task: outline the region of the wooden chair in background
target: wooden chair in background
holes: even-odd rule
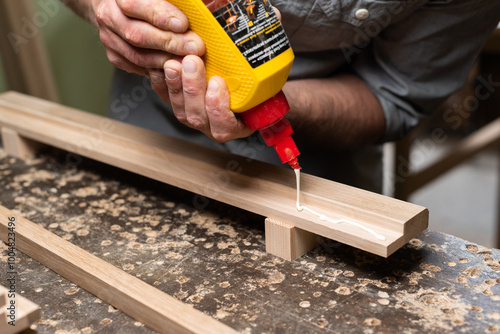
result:
[[[451,148],[440,158],[421,171],[411,171],[411,148],[413,143],[424,131],[429,130],[429,125],[436,124],[436,120],[443,119],[443,113],[439,111],[401,140],[395,144],[394,167],[394,197],[407,201],[412,193],[436,179],[456,166],[470,159],[479,153],[494,147],[498,147],[498,156],[500,160],[500,99],[496,100],[493,98],[480,104],[480,108],[473,112],[482,113],[486,109],[494,109],[497,118],[462,139]],[[500,58],[500,25],[488,39],[483,48],[483,56]],[[500,247],[500,181],[498,187],[498,215],[496,247]],[[479,61],[471,73],[469,83],[473,84],[476,77],[480,74],[482,65]],[[473,86],[466,86],[462,91],[462,97],[476,94]],[[493,71],[498,79],[500,73],[500,66],[496,65],[487,70]],[[500,95],[500,89],[495,93]],[[494,64],[500,63],[495,59]]]
[[[9,90],[13,90],[42,98],[56,102],[59,100],[58,94],[41,30],[37,25],[35,11],[31,0],[0,0],[0,50],[3,67]]]

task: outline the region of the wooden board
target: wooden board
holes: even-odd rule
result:
[[[7,153],[8,151],[10,155],[20,159],[24,159],[34,155],[40,147],[39,143],[26,138],[21,137],[18,133],[10,129],[6,128],[1,128],[0,130],[2,141],[2,143]]]
[[[378,240],[369,233],[347,224],[331,224],[304,212],[299,212],[295,209],[296,191],[295,176],[291,169],[260,162],[190,143],[136,127],[18,93],[10,92],[0,95],[0,126],[16,131],[19,135],[146,176],[198,194],[193,196],[193,206],[202,209],[206,201],[205,196],[287,224],[318,235],[333,239],[382,256],[388,256],[426,228],[428,224],[428,210],[422,207],[306,174],[302,175],[302,202],[313,209],[336,219],[348,219],[365,225],[386,237],[385,241]]]
[[[2,286],[0,286],[0,329],[2,328],[1,326],[5,323],[7,323],[6,313],[7,297],[7,291],[9,291]]]
[[[301,229],[273,219],[267,218],[265,221],[265,232],[266,252],[273,254],[289,261],[294,260],[314,248],[319,244],[319,236]]]
[[[0,333],[7,334],[19,333],[24,330],[30,327],[32,323],[40,319],[40,314],[41,314],[39,306],[22,296],[21,296],[19,291],[16,291],[15,296],[15,319],[13,320],[6,316],[10,314],[7,310],[10,304],[10,299],[8,298],[9,290],[3,286],[0,286]],[[8,322],[13,321],[14,327]]]
[[[135,277],[121,270],[37,225],[0,205],[0,237],[5,243],[7,239],[7,224],[9,217],[15,217],[16,249],[24,253],[88,291],[149,327],[161,333],[212,333],[216,334],[235,333],[232,329],[188,305],[183,303]]]

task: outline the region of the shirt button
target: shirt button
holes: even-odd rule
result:
[[[370,12],[367,9],[363,8],[362,9],[358,9],[355,13],[356,18],[360,20],[364,20],[368,18],[370,16]]]

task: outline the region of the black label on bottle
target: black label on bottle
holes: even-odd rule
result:
[[[236,0],[212,13],[236,45],[252,67],[255,68],[279,55],[290,47],[289,42],[281,23],[268,0]]]

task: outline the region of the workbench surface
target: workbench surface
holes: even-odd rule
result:
[[[322,240],[320,246],[295,261],[289,262],[265,253],[264,218],[211,200],[202,201],[193,194],[66,152],[50,149],[33,159],[23,161],[6,156],[0,147],[0,204],[10,209],[80,247],[239,331],[249,333],[439,333],[447,332],[487,333],[500,332],[500,251],[483,247],[452,236],[427,230],[387,259],[382,258],[330,240]],[[18,251],[17,288],[26,297],[42,307],[42,318],[32,326],[38,333],[148,333],[152,331]],[[1,258],[0,278],[6,276],[6,245],[0,242]]]

